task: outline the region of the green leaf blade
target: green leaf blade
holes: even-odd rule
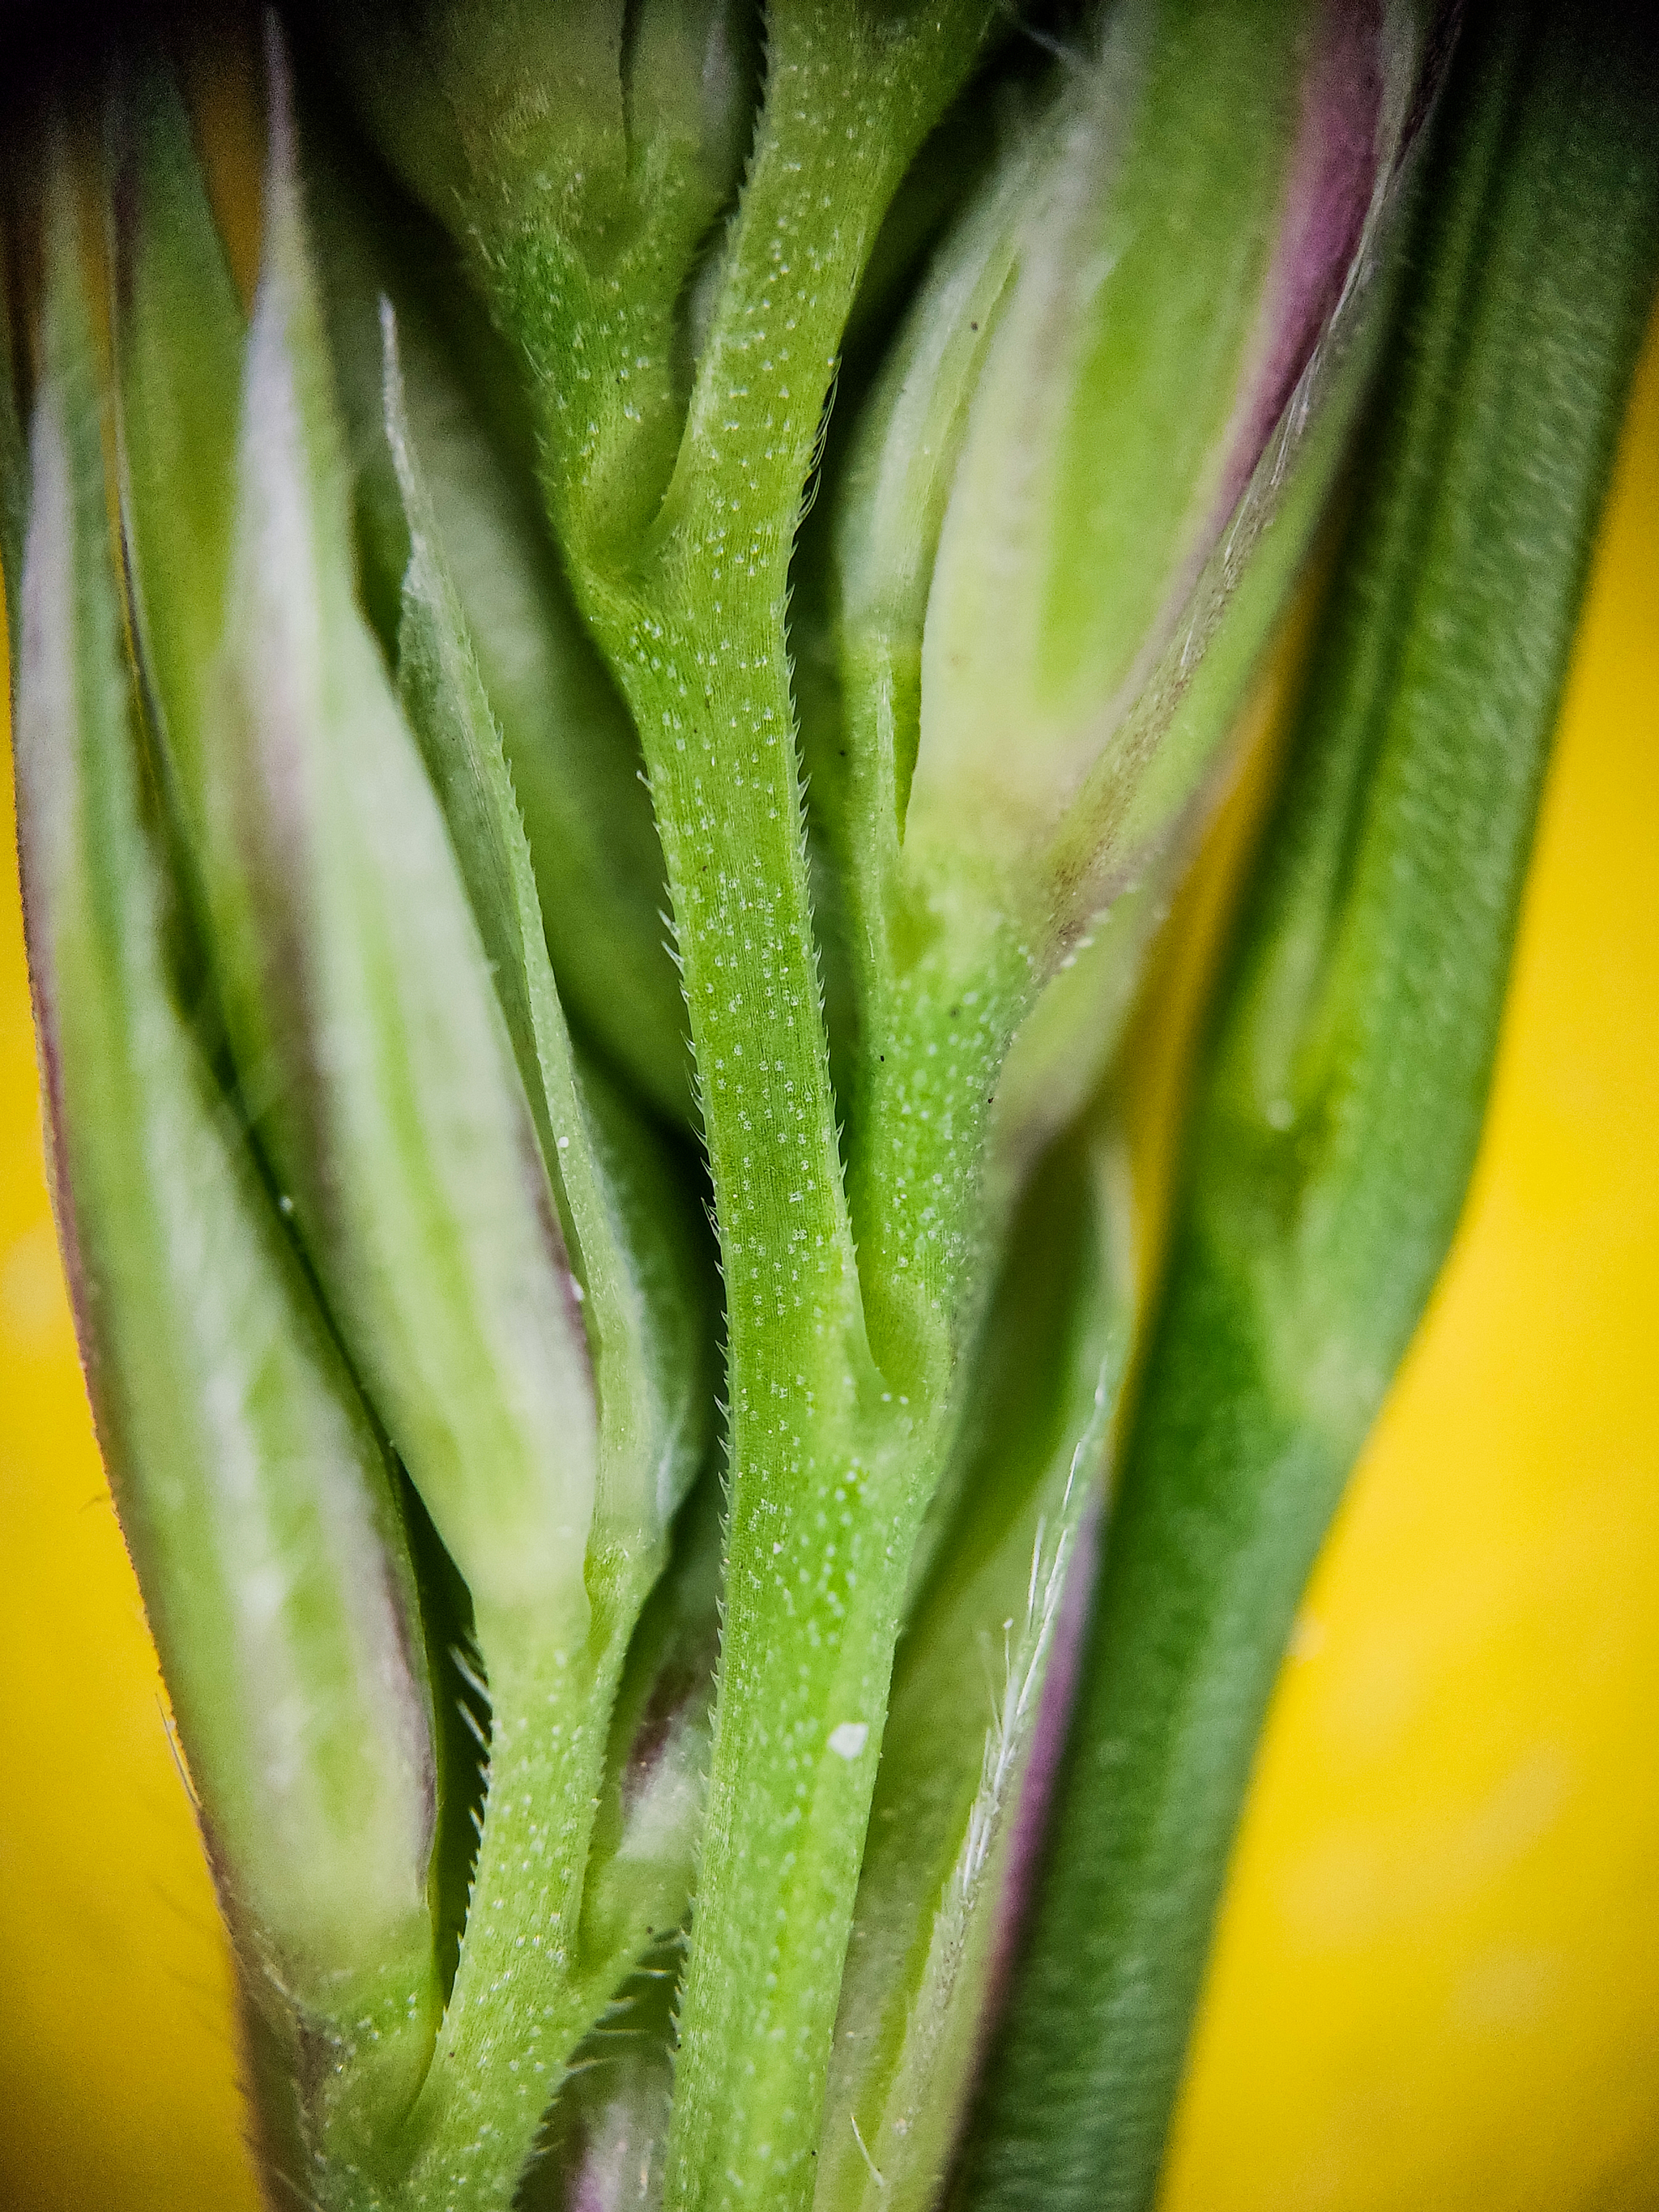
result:
[[[430,1698],[416,1629],[413,1579],[386,1456],[212,1066],[202,1014],[179,996],[179,916],[167,884],[125,670],[106,497],[99,376],[66,178],[60,169],[52,191],[16,741],[31,969],[46,1079],[57,1199],[100,1440],[164,1663],[250,2005],[293,2063],[307,2041],[319,2056],[307,2091],[291,2086],[305,2187],[320,2142],[331,2136],[362,2157],[408,2106],[431,2051],[438,2002],[427,1878],[434,1820]]]
[[[1566,19],[1491,8],[1468,25],[1383,415],[1348,534],[1327,631],[1299,714],[1290,783],[1243,933],[1196,1113],[1185,1195],[1101,1588],[1047,1888],[962,2194],[968,2205],[1149,2206],[1225,1864],[1259,1727],[1306,1574],[1455,1228],[1480,1123],[1534,813],[1614,434],[1659,264],[1659,154],[1650,67],[1609,12],[1586,7]]]
[[[550,1608],[578,1644],[586,1632],[582,1568],[596,1479],[596,1424],[589,1354],[552,1191],[478,934],[441,813],[370,632],[356,607],[343,469],[281,106],[276,108],[266,212],[265,262],[249,337],[238,457],[238,501],[224,649],[213,667],[213,726],[194,805],[216,970],[241,1085],[343,1333],[481,1616]]]

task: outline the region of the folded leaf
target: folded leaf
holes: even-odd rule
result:
[[[149,713],[157,728],[173,808],[186,823],[203,788],[211,673],[225,629],[237,497],[234,453],[246,337],[244,315],[198,167],[191,123],[173,75],[156,58],[128,64],[118,104],[112,103],[111,225],[113,233],[118,301],[111,324],[120,398],[116,426],[130,593]]]
[[[1095,53],[1065,82],[1043,125],[1036,178],[1009,211],[1008,276],[977,319],[983,364],[960,429],[921,643],[922,704],[904,826],[908,864],[923,884],[941,868],[958,882],[981,866],[996,884],[1016,884],[1091,769],[1109,751],[1292,398],[1305,416],[1307,371],[1335,307],[1360,289],[1369,255],[1368,224],[1386,195],[1416,83],[1419,8],[1397,3],[1369,20],[1330,0],[1252,6],[1144,0],[1104,15]]]
[[[171,449],[151,405],[128,416],[131,534],[149,641],[166,627],[179,650],[150,661],[191,853],[203,884],[213,963],[242,1094],[351,1357],[482,1614],[534,1609],[579,1644],[586,1631],[583,1563],[597,1479],[597,1425],[588,1344],[552,1186],[444,819],[353,591],[347,483],[300,221],[289,121],[275,105],[260,287],[246,347],[234,452],[202,420],[186,416]],[[225,498],[182,488],[227,469],[235,498],[222,580],[223,642],[205,665],[171,570],[148,562],[167,501]],[[178,238],[174,210],[202,205],[182,184],[168,203],[149,196],[152,222]],[[221,286],[210,325],[228,337],[230,304]],[[205,568],[211,548],[173,522],[170,542],[189,539]],[[164,357],[143,394],[168,383]],[[158,303],[149,329],[167,345]]]
[[[349,150],[341,131],[319,113],[307,117],[307,181],[329,324],[355,470],[365,598],[389,651],[395,652],[409,536],[384,424],[380,297],[389,298],[397,315],[405,401],[450,574],[523,811],[550,954],[562,998],[577,1027],[668,1117],[683,1120],[690,1109],[690,1062],[684,997],[668,949],[663,864],[632,720],[574,608],[535,482],[535,442],[520,364],[489,328],[447,239]]]
[[[974,2206],[1149,2206],[1224,1866],[1263,1713],[1304,1581],[1361,1443],[1419,1318],[1456,1223],[1480,1128],[1535,808],[1616,428],[1659,268],[1659,95],[1650,55],[1611,11],[1493,7],[1469,13],[1376,427],[1296,729],[1286,791],[1243,927],[1198,1102],[1166,1291],[1126,1459],[1031,1947],[994,2064],[961,2201]]]
[[[705,1453],[707,1425],[700,1262],[688,1206],[654,1138],[599,1077],[581,1073],[566,1025],[544,939],[532,860],[501,737],[486,696],[407,420],[391,307],[386,308],[386,433],[404,505],[410,549],[399,632],[399,689],[450,831],[548,1169],[561,1198],[584,1287],[585,1316],[599,1365],[599,1471],[595,1540],[641,1557],[654,1551]]]
[[[32,979],[43,1055],[55,1192],[99,1435],[161,1652],[249,2003],[282,2057],[298,2160],[289,2179],[309,2190],[320,2139],[367,2158],[411,2099],[430,2052],[439,2000],[427,1884],[434,1812],[430,1707],[409,1557],[386,1456],[212,1060],[212,1007],[181,997],[181,936],[121,647],[100,431],[104,410],[68,172],[59,167],[51,192],[16,727],[20,822]]]

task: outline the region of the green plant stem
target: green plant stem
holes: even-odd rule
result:
[[[480,1650],[503,1655],[490,1668],[489,1793],[458,1971],[427,2077],[398,2142],[398,2169],[380,2194],[345,2199],[355,2207],[396,2207],[399,2212],[495,2212],[510,2203],[553,2088],[609,1996],[577,1971],[582,1893],[596,1807],[605,1773],[609,1718],[632,1626],[653,1580],[657,1559],[621,1561],[611,1589],[594,1589],[589,1641],[576,1651],[553,1650],[520,1623],[477,1623]]]
[[[1026,1821],[1047,1790],[1039,1749],[1055,1725],[1046,1703],[1072,1665],[1073,1578],[1087,1579],[1101,1470],[1134,1322],[1129,1171],[1108,1092],[1036,1167],[1007,1243],[997,1289],[969,1359],[954,1448],[916,1553],[840,2004],[814,2212],[926,2212],[935,2202],[973,2082],[988,1995],[998,1978],[1011,1889],[1018,1893]]]
[[[961,2199],[969,2206],[1140,2212],[1152,2199],[1228,1852],[1273,1681],[1309,1568],[1453,1234],[1478,1137],[1535,807],[1610,455],[1659,258],[1659,133],[1652,58],[1612,9],[1491,8],[1471,16],[1451,89],[1403,321],[1320,651],[1303,702],[1288,791],[1243,930],[1197,1114],[1166,1292],[1127,1457],[1030,1951],[995,2063]]]
[[[805,2203],[908,1561],[939,1446],[927,1413],[885,1380],[870,1351],[839,1156],[808,890],[784,617],[793,532],[849,304],[887,202],[973,52],[985,10],[963,4],[883,25],[811,6],[778,8],[771,25],[766,104],[673,482],[636,571],[576,580],[641,728],[667,863],[719,1220],[727,1305],[732,1474],[723,1647],[709,1799],[682,2010],[666,2202],[677,2207]]]

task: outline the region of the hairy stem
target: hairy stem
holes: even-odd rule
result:
[[[908,1556],[938,1453],[935,1424],[884,1380],[869,1346],[837,1144],[807,880],[785,623],[788,562],[843,325],[880,218],[913,154],[971,59],[986,10],[961,3],[883,26],[805,6],[774,11],[765,107],[676,473],[638,564],[625,574],[577,580],[641,731],[667,863],[715,1194],[727,1300],[732,1478],[723,1650],[708,1818],[682,2010],[667,2202],[711,2209],[760,2191],[769,2206],[805,2202]]]

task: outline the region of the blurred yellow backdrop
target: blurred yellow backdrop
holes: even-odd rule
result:
[[[1540,831],[1492,1117],[1460,1243],[1317,1571],[1278,1695],[1241,1841],[1164,2192],[1165,2212],[1656,2212],[1659,2193],[1659,348],[1648,349]],[[46,1205],[15,875],[0,899],[0,1551],[10,1598],[0,1618],[0,2197],[8,2212],[252,2212],[241,2147],[226,1961],[145,1630],[91,1436]]]

